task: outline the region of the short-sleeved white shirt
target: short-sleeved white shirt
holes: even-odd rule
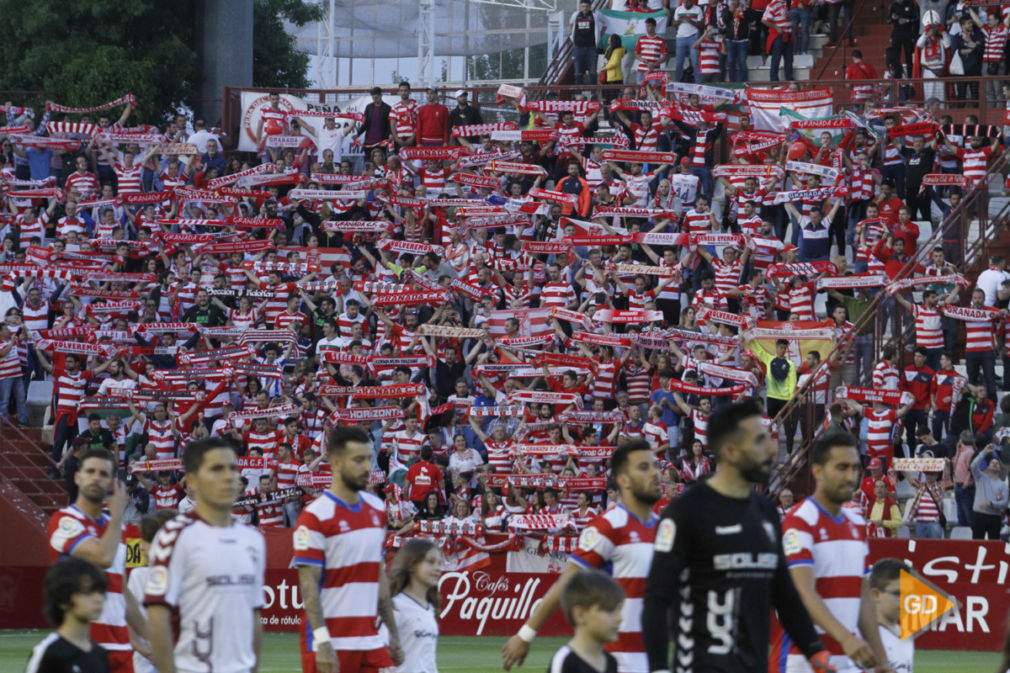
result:
[[[239,522],[226,527],[213,527],[190,513],[167,522],[154,538],[149,555],[150,567],[145,588],[144,606],[162,605],[179,610],[179,635],[173,652],[178,673],[246,673],[256,665],[253,642],[255,611],[264,606],[265,542],[262,533]],[[211,657],[212,669],[208,668],[207,656]]]
[[[439,631],[436,612],[433,606],[420,604],[417,600],[404,593],[399,593],[393,599],[394,608],[401,646],[404,652],[404,664],[397,668],[398,673],[437,673],[436,648]]]

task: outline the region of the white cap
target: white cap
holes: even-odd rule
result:
[[[454,98],[458,98],[462,96],[466,96],[468,95],[466,91],[461,89],[458,89],[454,94]]]

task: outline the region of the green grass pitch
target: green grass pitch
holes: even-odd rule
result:
[[[446,637],[439,638],[438,659],[440,673],[489,673],[501,671],[500,651],[505,639],[494,637]],[[986,652],[928,651],[917,652],[914,673],[995,673],[1000,659],[999,654]],[[297,634],[266,633],[259,673],[300,673]],[[44,631],[0,631],[0,673],[22,673],[32,647],[46,635]],[[550,656],[566,640],[562,638],[538,638],[535,643],[523,667],[517,670],[539,673],[546,672]]]

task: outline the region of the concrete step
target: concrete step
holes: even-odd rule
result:
[[[51,464],[51,460],[42,452],[34,448],[29,450],[16,450],[5,452],[4,457],[5,465],[10,465],[17,468],[23,468],[35,467],[43,469],[48,469]]]
[[[793,65],[794,71],[801,68],[810,70],[816,60],[816,56],[811,53],[805,54],[795,55],[793,59]],[[767,67],[770,61],[770,57],[756,55],[747,57],[747,65],[749,70],[759,69],[763,67]]]
[[[748,68],[748,80],[750,83],[770,81],[770,65],[758,68]],[[811,75],[811,68],[799,68],[794,66],[793,71],[793,79],[797,81],[806,81],[810,79]],[[784,81],[785,75],[782,67],[780,64],[779,73],[779,77],[780,81]]]

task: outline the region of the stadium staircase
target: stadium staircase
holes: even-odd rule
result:
[[[1006,158],[1002,157],[990,168],[986,189],[975,190],[966,199],[963,206],[949,216],[945,221],[946,229],[936,228],[925,242],[920,240],[920,249],[932,249],[944,238],[957,238],[949,224],[956,220],[962,223],[961,243],[963,254],[962,272],[971,279],[987,267],[989,255],[998,254],[1010,255],[1010,198],[1004,190],[1004,172],[1008,164]],[[812,492],[813,484],[807,460],[810,445],[816,438],[816,434],[809,442],[798,440],[792,453],[785,456],[772,478],[769,490],[774,497],[784,488],[788,487],[795,493],[798,499]],[[904,360],[899,367],[911,362],[912,338],[915,324],[907,320],[903,325],[899,313],[898,328],[893,334],[884,331],[887,314],[881,301],[871,310],[867,310],[856,326],[872,324],[874,340],[874,362],[878,361],[884,345],[895,344]],[[798,389],[793,399],[777,418],[783,418],[790,413],[798,413],[813,391],[811,386],[806,385]],[[1002,379],[1003,371],[1001,358],[997,358],[996,367],[997,382]],[[912,276],[912,264],[908,264],[898,277]],[[961,375],[966,375],[964,363],[954,366]],[[961,335],[956,351],[963,353],[964,339]],[[968,298],[962,292],[961,303],[966,305]],[[860,385],[870,385],[869,381],[863,381]]]
[[[845,69],[851,62],[851,51],[856,48],[862,52],[864,61],[875,69],[880,77],[884,76],[886,69],[885,49],[890,43],[891,26],[886,23],[886,11],[888,5],[881,0],[863,0],[855,4],[852,21],[853,44],[849,45],[843,41],[824,49],[812,67],[813,79],[820,80],[842,80],[845,76]],[[850,96],[849,92],[843,85],[833,86],[835,100],[848,100]],[[839,31],[843,36],[845,31]]]
[[[44,525],[48,515],[66,504],[66,493],[63,483],[50,477],[49,472],[53,464],[45,449],[40,428],[18,427],[9,424],[0,426],[0,484],[0,497],[17,500],[17,509],[29,517],[38,520]]]
[[[545,70],[534,91],[543,91],[543,87],[574,84],[573,49],[571,41],[566,39]],[[822,62],[833,53],[832,48],[828,46],[828,35],[815,33],[811,37],[809,45],[810,54],[794,56],[794,77],[798,80],[803,81],[812,79],[818,63]],[[749,56],[747,60],[749,82],[768,82],[770,68],[767,58],[762,56]],[[609,5],[608,0],[593,0],[594,12]],[[672,78],[675,63],[672,58],[666,63],[666,68]],[[883,52],[881,52],[881,66],[877,68],[882,72]],[[872,0],[864,0],[863,5],[869,4]],[[534,96],[543,95],[530,92]],[[567,28],[567,15],[564,23]],[[860,19],[857,15],[857,26]],[[878,10],[878,15],[884,10]]]
[[[50,513],[66,504],[66,494],[61,481],[49,478],[51,462],[43,447],[42,431],[38,428],[19,428],[0,422],[0,629],[46,626],[39,608],[39,589],[47,569],[51,563],[48,552],[47,527]]]

